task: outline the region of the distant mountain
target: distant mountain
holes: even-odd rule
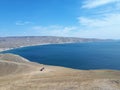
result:
[[[24,36],[22,37],[0,37],[0,48],[4,49],[11,48],[15,48],[25,46],[37,45],[44,44],[50,44],[65,43],[73,43],[86,42],[90,42],[101,41],[105,41],[101,39],[95,39],[81,38],[67,37],[62,37],[48,36]]]

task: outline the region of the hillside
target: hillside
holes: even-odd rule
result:
[[[38,64],[36,63],[30,62],[27,60],[17,55],[9,54],[0,54],[0,76],[4,76],[8,75],[19,74],[29,72],[35,69],[34,67],[38,66]]]
[[[29,61],[17,55],[9,54],[1,54],[0,57],[0,90],[120,90],[120,71],[104,70],[91,70],[85,71],[81,70],[77,70],[66,68],[53,66],[43,65],[32,62]],[[40,71],[41,68],[45,67],[43,68],[46,68],[42,71]]]
[[[58,37],[44,36],[26,36],[22,37],[0,37],[0,51],[5,50],[12,48],[14,48],[26,46],[37,45],[45,44],[49,44],[64,43],[72,43],[75,42],[73,43],[86,42],[101,41],[105,41],[104,40],[98,39],[94,39],[80,38],[66,37]]]

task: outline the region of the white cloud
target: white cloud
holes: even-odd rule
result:
[[[20,26],[30,24],[32,24],[32,22],[28,21],[17,21],[15,24],[19,26],[20,24]]]
[[[83,5],[82,8],[94,8],[104,5],[116,2],[119,2],[119,0],[86,0]]]
[[[75,31],[74,36],[86,37],[93,38],[103,38],[116,39],[120,39],[120,0],[85,0],[82,6],[82,10],[83,9],[87,10],[90,9],[93,11],[85,14],[87,14],[86,16],[82,16],[78,17],[78,19],[80,26],[78,26],[79,28],[78,32],[76,32]],[[100,7],[101,8],[96,8],[96,7]],[[89,15],[90,14],[92,15]]]
[[[113,38],[117,39],[115,38],[120,38],[120,14],[106,14],[104,17],[95,19],[95,18],[80,17],[79,16],[79,21],[80,25],[81,25],[85,27],[86,27],[85,30],[80,31],[79,33],[80,35],[86,37],[84,36],[88,37],[92,37],[96,38],[94,37],[101,38]]]
[[[67,27],[56,25],[53,25],[49,26],[45,26],[47,27],[39,26],[35,26],[31,28],[39,33],[39,34],[53,36],[70,36],[71,32],[75,31],[77,28],[78,27],[70,26],[65,26]]]
[[[79,22],[80,25],[76,26],[75,25],[71,26],[61,26],[57,25],[43,26],[36,26],[32,27],[32,31],[34,30],[38,35],[59,36],[75,37],[93,38],[97,38],[110,39],[117,39],[119,38],[120,40],[120,13],[116,13],[110,14],[111,13],[107,14],[106,14],[102,17],[98,18],[84,17],[80,17],[78,18]]]
[[[44,26],[36,26],[32,27],[32,32],[33,30],[38,33],[37,34],[41,35],[56,36],[61,36],[76,37],[92,38],[97,38],[112,39],[116,39],[120,38],[120,14],[116,13],[117,14],[113,13],[115,14],[107,14],[103,17],[99,18],[78,17],[80,18],[78,19],[80,24],[79,26],[65,26],[53,25],[42,27]]]
[[[54,25],[44,26],[40,26],[42,25],[32,27],[32,33],[34,29],[34,34],[37,35],[60,36],[78,37],[91,38],[96,38],[113,39],[120,39],[120,7],[120,0],[87,0],[86,1],[82,7],[83,10],[90,10],[86,9],[83,8],[91,8],[93,13],[89,12],[85,14],[87,15],[78,17],[79,25],[67,26]],[[108,4],[110,4],[106,6],[108,7],[102,7],[104,5]],[[94,7],[99,7],[97,6],[101,6],[99,9]],[[111,5],[110,2],[111,3],[114,3],[114,6],[113,4]],[[119,3],[117,2],[119,1]]]
[[[115,26],[119,26],[120,24],[120,14],[106,14],[104,17],[98,18],[97,19],[93,18],[81,17],[77,18],[79,19],[79,23],[82,25],[89,27],[98,27],[111,26],[109,27]]]

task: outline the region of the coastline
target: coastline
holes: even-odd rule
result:
[[[56,90],[70,89],[73,90],[80,90],[78,89],[85,90],[94,90],[92,89],[98,90],[96,89],[105,90],[119,90],[120,88],[120,72],[119,70],[105,69],[99,69],[91,70],[93,69],[87,70],[75,69],[66,67],[50,65],[42,64],[43,63],[29,62],[25,62],[24,64],[24,58],[18,55],[10,54],[2,54],[4,55],[1,60],[0,64],[0,72],[2,72],[0,77],[1,85],[0,90],[3,90],[3,88],[6,90],[23,90],[21,89],[30,90],[38,89],[43,90],[53,90],[53,88]],[[18,48],[28,47],[41,45],[64,44],[69,44],[67,43],[43,43],[41,44],[27,45],[15,47],[16,48],[0,48],[0,52],[8,50],[10,50]],[[44,67],[46,68],[42,71],[39,70],[42,68]],[[6,61],[9,57],[11,61]],[[8,88],[11,87],[10,89]],[[3,58],[3,62],[2,60]],[[17,63],[16,61],[17,59]],[[72,86],[72,89],[71,88]]]
[[[5,50],[10,50],[20,48],[33,46],[44,45],[49,45],[49,43],[47,44],[40,44],[30,45],[20,46],[12,48],[0,48],[0,52],[7,51]]]
[[[8,50],[15,49],[13,48],[0,48],[0,52],[2,52]]]
[[[34,46],[46,45],[59,44],[66,44],[79,43],[84,43],[82,42],[67,42],[63,43],[43,43],[39,44],[27,45],[21,46],[10,48],[0,48],[0,53],[4,51],[9,50],[21,48]]]
[[[19,49],[20,48],[32,47],[32,46],[42,46],[43,45],[44,46],[44,45],[54,45],[54,44],[57,45],[58,44],[59,45],[59,44],[63,44],[64,45],[64,44],[74,44],[74,43],[88,43],[88,42],[66,42],[66,43],[41,43],[41,44],[23,45],[23,46],[19,46],[14,48],[0,48],[0,54],[4,54],[4,51],[7,51],[7,50]],[[117,70],[117,69],[89,69],[89,70]],[[54,66],[54,65],[50,65],[50,66]],[[57,66],[57,67],[61,67],[61,66]],[[65,67],[65,68],[68,68],[68,67]],[[78,70],[81,70],[81,69],[78,69]],[[62,66],[63,68],[64,66]],[[10,53],[7,53],[10,54]],[[42,64],[42,63],[39,63]],[[70,68],[73,69],[73,68]],[[3,53],[2,52],[3,52]],[[29,61],[30,61],[30,60]],[[47,64],[46,64],[47,65]]]

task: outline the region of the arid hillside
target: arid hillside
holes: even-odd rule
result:
[[[105,40],[98,39],[94,39],[80,38],[66,37],[58,37],[44,36],[26,36],[22,37],[0,37],[0,51],[9,49],[14,48],[22,47],[27,46],[37,45],[46,44],[51,44],[66,43],[72,43],[87,42],[99,41],[103,41]]]
[[[32,62],[29,61],[17,55],[9,54],[0,54],[0,90],[120,90],[120,71],[104,70],[90,70],[86,71],[82,70],[77,70],[61,67],[51,66],[39,64]],[[41,72],[40,70],[44,67],[44,68]]]

